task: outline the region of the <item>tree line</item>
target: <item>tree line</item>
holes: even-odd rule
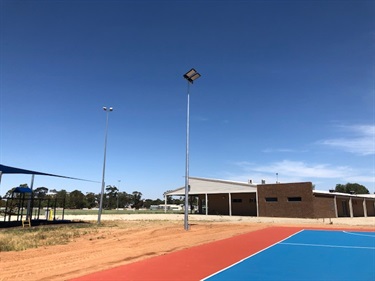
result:
[[[56,207],[64,207],[69,209],[98,208],[100,201],[100,195],[92,192],[88,192],[84,195],[80,190],[76,190],[69,192],[63,189],[61,190],[49,189],[45,187],[39,187],[33,190],[33,198],[38,199],[43,199],[44,205],[49,200],[59,199]],[[109,210],[119,208],[132,208],[136,209],[145,208],[150,208],[151,205],[160,205],[165,203],[165,201],[160,199],[155,200],[142,198],[143,194],[138,191],[133,191],[132,193],[120,192],[116,186],[112,185],[107,185],[103,197],[103,209]],[[333,191],[338,192],[352,194],[369,194],[369,190],[364,186],[357,183],[348,183],[346,184],[337,184]],[[181,197],[177,199],[167,195],[167,204],[172,204],[183,205],[184,201]],[[21,195],[18,193],[13,193],[16,188],[16,186],[5,193],[4,198],[16,198]],[[5,206],[5,201],[0,199],[0,207]],[[27,184],[21,184],[20,187],[27,187]]]
[[[38,187],[33,190],[33,199],[42,199],[45,205],[49,198],[51,200],[57,199],[57,207],[63,207],[64,204],[66,209],[81,209],[86,208],[90,209],[99,207],[101,193],[96,194],[92,192],[83,193],[79,190],[76,190],[69,192],[63,189],[61,190],[52,189],[50,190],[46,187]],[[103,197],[103,209],[109,210],[121,208],[132,208],[136,209],[145,208],[150,208],[151,205],[157,205],[164,204],[165,200],[157,199],[155,200],[142,198],[143,194],[138,191],[133,191],[132,193],[122,192],[114,185],[107,185]],[[5,193],[4,199],[9,198],[16,198],[22,195],[18,193],[14,193],[15,187]],[[181,198],[175,199],[170,196],[167,196],[167,204],[183,204],[183,200]],[[4,200],[0,200],[0,207],[5,204]],[[28,187],[27,184],[21,184],[20,187]]]

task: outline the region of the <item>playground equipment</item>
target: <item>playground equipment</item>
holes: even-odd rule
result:
[[[22,223],[22,226],[31,226],[33,220],[36,221],[45,220],[50,221],[54,221],[58,219],[64,220],[65,204],[65,198],[36,198],[30,188],[26,187],[17,187],[11,194],[11,196],[1,198],[4,203],[5,200],[5,208],[0,209],[0,220],[2,215],[4,217],[3,221],[6,222],[14,221]],[[56,218],[57,210],[61,211],[61,218]]]

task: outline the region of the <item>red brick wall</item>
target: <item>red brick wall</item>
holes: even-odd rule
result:
[[[332,196],[328,196],[318,195],[314,194],[313,203],[314,214],[314,218],[336,218],[334,197]]]
[[[258,200],[259,216],[274,217],[288,217],[311,218],[315,217],[314,212],[313,203],[312,182],[302,182],[300,183],[274,184],[263,184],[257,186],[258,194]],[[267,202],[266,198],[277,198],[277,202]],[[301,197],[301,201],[291,201],[287,198],[292,198]]]

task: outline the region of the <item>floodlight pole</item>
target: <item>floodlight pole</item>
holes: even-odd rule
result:
[[[110,111],[113,111],[113,109],[111,106],[107,111],[107,107],[103,107],[103,110],[106,111],[106,120],[105,135],[104,154],[103,168],[102,175],[102,181],[101,192],[99,209],[98,214],[98,219],[97,221],[99,225],[101,221],[102,208],[103,204],[103,203],[105,180],[105,175],[106,157],[107,140],[108,128],[108,116]]]
[[[187,114],[186,135],[186,153],[185,174],[185,198],[184,219],[184,228],[185,230],[189,230],[188,217],[188,211],[189,207],[188,203],[189,183],[189,140],[190,112],[190,95],[189,91],[190,87],[190,83],[188,80],[187,101]]]
[[[187,80],[188,85],[187,92],[187,114],[186,135],[186,146],[185,179],[185,197],[184,224],[184,228],[185,230],[189,230],[188,218],[189,204],[188,198],[189,190],[189,148],[190,116],[190,83],[193,83],[194,80],[198,79],[201,75],[193,68],[187,72],[183,77]]]

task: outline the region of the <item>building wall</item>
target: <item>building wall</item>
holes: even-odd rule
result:
[[[313,201],[313,217],[316,218],[336,218],[334,197],[325,196],[314,194]]]
[[[211,215],[229,215],[229,207],[228,194],[209,194],[208,197],[208,214]]]
[[[337,203],[338,217],[350,217],[349,201],[349,197],[337,197],[336,201]]]
[[[249,216],[281,217],[310,218],[332,218],[336,217],[335,208],[335,195],[336,197],[336,205],[338,217],[350,217],[350,198],[352,198],[352,208],[354,217],[365,217],[363,203],[365,202],[367,210],[367,216],[375,216],[375,198],[363,198],[351,195],[341,195],[317,193],[313,193],[312,182],[302,182],[303,183],[269,184],[257,185],[257,195],[254,193],[231,193],[231,199],[232,215]],[[208,215],[230,215],[229,206],[229,193],[223,193],[221,194],[208,194]],[[199,213],[205,214],[205,195],[199,195]],[[257,204],[256,200],[258,200],[258,208],[259,214],[257,214]]]
[[[257,216],[256,197],[256,193],[231,193],[231,199],[232,215],[245,216]],[[208,194],[208,215],[229,215],[229,193],[225,193],[221,194]],[[205,208],[202,206],[205,206],[205,195],[199,195],[199,205],[198,210],[200,214],[205,214]]]
[[[366,206],[367,212],[367,216],[375,216],[375,207],[374,202],[375,204],[375,199],[373,200],[366,199]]]
[[[258,196],[259,216],[274,217],[290,217],[311,218],[315,217],[313,203],[312,182],[303,182],[301,183],[273,184],[263,184],[257,186],[258,192]]]
[[[364,217],[364,213],[363,202],[364,199],[362,198],[356,199],[358,198],[352,198],[353,214],[354,217]]]
[[[234,193],[236,194],[231,194],[231,197],[232,215],[249,216],[257,216],[256,199],[256,194],[254,193]]]

